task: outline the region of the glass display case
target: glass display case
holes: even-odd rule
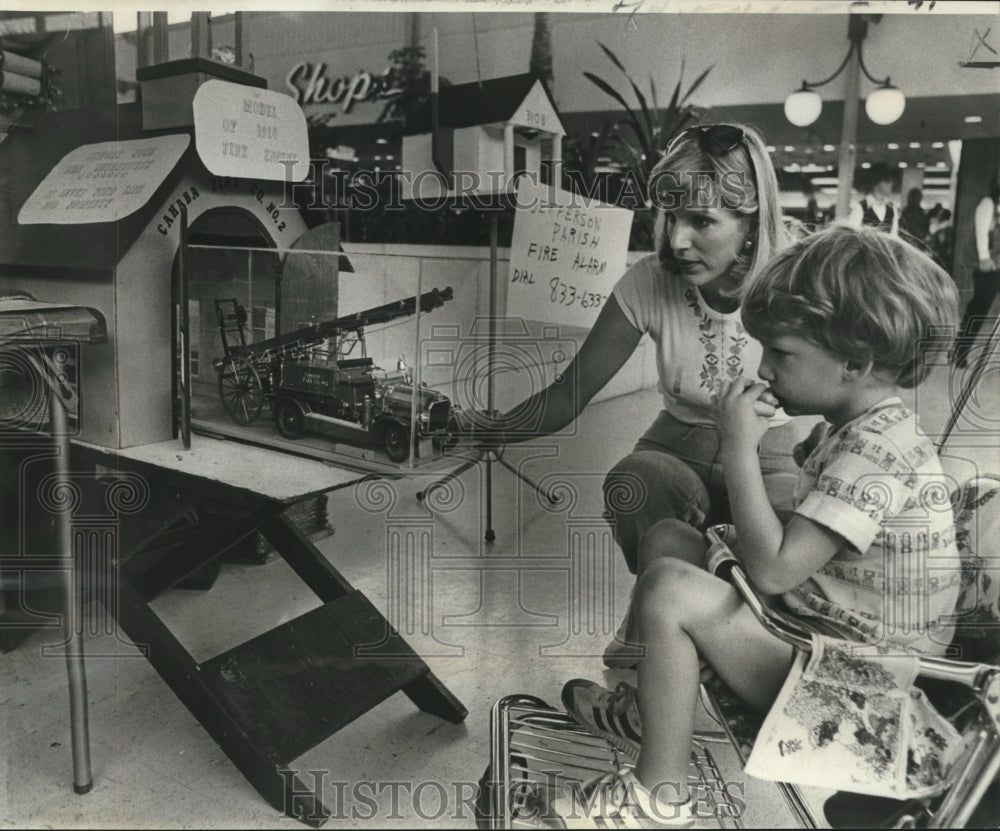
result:
[[[349,258],[336,252],[192,243],[184,254],[186,278],[185,309],[178,309],[178,390],[190,389],[191,428],[324,458],[372,465],[411,466],[437,459],[449,443],[455,408],[448,397],[419,378],[421,318],[447,306],[455,298],[452,286],[423,286],[419,272],[415,281],[398,275],[389,284],[353,268]]]

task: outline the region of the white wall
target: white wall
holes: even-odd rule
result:
[[[481,169],[482,163],[482,146],[486,140],[483,131],[479,126],[454,129],[453,144],[453,162],[452,169],[456,171],[477,171]],[[409,167],[405,158],[403,166],[414,172],[421,170],[416,167]]]

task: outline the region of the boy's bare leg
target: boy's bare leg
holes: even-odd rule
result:
[[[671,518],[659,521],[646,532],[637,550],[637,585],[649,563],[665,557],[674,557],[699,566],[704,561],[705,545],[702,534],[686,521]],[[634,610],[634,600],[630,603],[619,638],[632,647],[618,648],[611,646],[605,656],[606,663],[613,668],[631,668],[642,653],[638,645],[638,636]],[[614,656],[620,654],[622,658],[608,660],[609,655]]]
[[[665,557],[683,560],[697,566],[702,565],[706,548],[704,537],[698,530],[688,523],[675,519],[667,519],[659,522],[650,528],[644,536],[638,550],[638,575],[641,576],[650,563]]]
[[[682,559],[667,557],[649,562],[639,583],[633,605],[641,640],[646,646],[646,657],[639,662],[639,708],[643,738],[635,773],[640,782],[656,794],[662,802],[684,801],[688,797],[686,782],[699,688],[699,654],[708,660],[718,674],[739,695],[759,709],[765,710],[775,700],[791,665],[793,649],[764,630],[730,585]],[[684,548],[691,541],[682,539],[677,543]]]

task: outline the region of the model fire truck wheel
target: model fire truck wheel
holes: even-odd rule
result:
[[[255,368],[246,358],[239,356],[225,358],[218,380],[218,389],[220,401],[227,414],[240,424],[249,425],[260,415],[264,402],[264,395],[261,380]]]
[[[405,461],[409,456],[409,431],[398,422],[390,421],[384,426],[383,445],[386,453],[393,462],[399,463]]]
[[[289,439],[298,439],[304,436],[306,432],[305,409],[299,401],[289,398],[280,398],[276,405],[275,416],[277,427],[282,436]]]

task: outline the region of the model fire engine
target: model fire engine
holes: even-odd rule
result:
[[[225,355],[213,362],[217,371],[220,402],[227,413],[240,424],[252,424],[266,406],[270,407],[278,430],[285,438],[298,439],[310,431],[355,444],[379,444],[393,462],[402,462],[409,456],[414,394],[416,398],[416,438],[431,437],[438,448],[449,443],[453,411],[450,399],[422,384],[416,387],[402,362],[392,374],[376,366],[366,352],[364,327],[415,314],[417,297],[411,297],[254,343],[246,343],[246,310],[233,299],[216,300],[216,309]],[[452,299],[452,288],[427,292],[419,297],[421,312],[428,312]],[[346,357],[360,345],[360,357]]]

